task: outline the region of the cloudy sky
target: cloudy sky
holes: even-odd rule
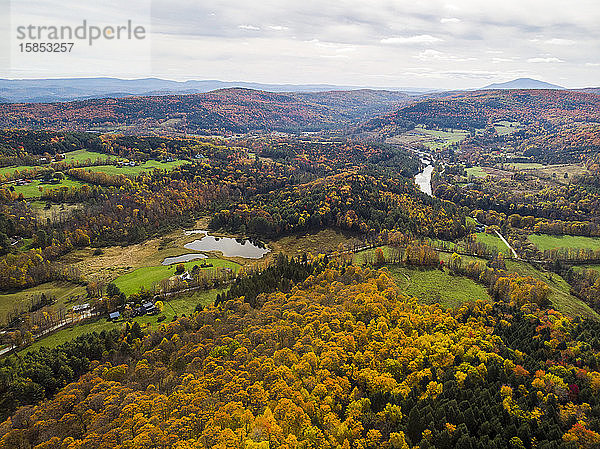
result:
[[[80,23],[83,18],[98,24],[119,24],[129,19],[149,26],[149,38],[142,42],[101,42],[90,48],[84,45],[69,55],[25,57],[17,51],[17,43],[11,31],[11,62],[1,67],[0,77],[16,78],[90,76],[144,77],[153,76],[178,80],[201,79],[239,80],[269,83],[323,83],[359,86],[460,88],[475,87],[519,77],[532,77],[568,87],[600,86],[600,2],[596,0],[505,0],[501,1],[465,0],[259,0],[251,1],[229,0],[133,0],[128,2],[102,1],[101,6],[83,5],[81,0],[12,0],[11,27],[31,23],[55,24]]]

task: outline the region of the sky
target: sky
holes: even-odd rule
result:
[[[415,87],[449,89],[471,88],[521,77],[530,77],[572,88],[600,85],[600,4],[597,0],[505,0],[501,1],[479,0],[333,0],[261,0],[249,1],[227,0],[143,0],[94,2],[78,0],[13,0],[10,15],[9,31],[10,61],[0,64],[0,78],[35,78],[109,76],[125,78],[156,77],[178,80],[195,79],[303,84],[312,83],[377,87]],[[147,38],[142,41],[98,41],[91,46],[77,41],[74,52],[57,55],[27,55],[19,52],[14,30],[20,24],[78,24],[84,19],[99,25],[120,24],[130,20],[147,28]]]

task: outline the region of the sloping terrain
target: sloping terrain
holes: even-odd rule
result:
[[[151,131],[191,133],[247,132],[254,130],[282,131],[317,130],[337,127],[355,120],[364,119],[368,114],[390,112],[407,99],[405,94],[394,92],[361,90],[357,91],[314,93],[307,94],[275,93],[247,89],[234,88],[215,91],[203,94],[97,99],[64,103],[12,104],[0,104],[0,127],[11,128],[48,128],[62,130],[114,130],[132,134]]]
[[[558,125],[570,121],[600,121],[600,96],[595,94],[562,90],[535,90],[498,90],[467,92],[458,92],[439,94],[423,100],[402,106],[398,110],[383,117],[379,117],[365,123],[357,130],[383,128],[391,125],[414,124],[465,129],[472,128],[483,128],[488,124],[501,120],[510,120],[528,124],[540,121]]]

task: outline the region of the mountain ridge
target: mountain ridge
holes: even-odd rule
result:
[[[319,84],[265,83],[238,81],[198,80],[175,81],[158,78],[125,79],[106,77],[90,78],[19,79],[0,79],[0,96],[4,102],[19,103],[47,103],[73,101],[102,98],[120,98],[128,96],[157,96],[205,93],[221,89],[234,88],[244,88],[256,90],[282,93],[342,91],[370,89],[417,94],[432,90],[421,88],[374,88],[366,86],[351,86],[331,84]]]
[[[561,86],[530,78],[518,78],[513,80],[501,83],[493,83],[486,86],[478,90],[497,90],[520,89],[547,89],[568,90]]]

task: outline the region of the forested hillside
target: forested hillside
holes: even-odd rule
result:
[[[248,89],[230,88],[202,94],[98,99],[65,103],[25,104],[0,104],[0,128],[48,128],[59,130],[120,129],[132,134],[142,134],[152,130],[164,133],[241,133],[254,130],[311,131],[339,127],[352,121],[362,120],[372,114],[389,112],[407,99],[407,95],[396,92],[360,90],[354,91],[315,93],[274,93]]]
[[[177,447],[181,448],[246,447],[310,447],[419,448],[593,447],[600,442],[597,397],[599,385],[596,327],[572,321],[551,310],[542,310],[532,303],[469,304],[456,310],[446,310],[400,295],[387,272],[352,267],[330,267],[293,287],[289,293],[277,292],[262,299],[260,308],[253,308],[240,297],[166,325],[143,338],[129,341],[132,357],[113,364],[107,361],[92,364],[92,371],[62,390],[53,399],[32,408],[23,408],[0,427],[2,447],[25,448]]]
[[[387,91],[369,91],[280,94],[232,88],[203,95],[123,98],[57,104],[0,106],[0,149],[0,418],[0,448],[38,449],[153,448],[206,448],[597,449],[600,445],[600,214],[598,125],[600,102],[595,94],[566,91],[495,91],[435,94],[418,99]]]

